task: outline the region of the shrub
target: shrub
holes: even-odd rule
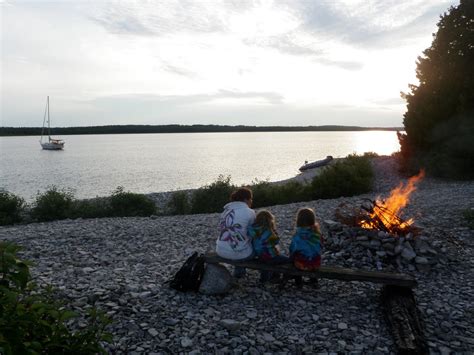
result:
[[[0,225],[4,225],[13,224],[21,221],[21,213],[23,212],[25,204],[23,199],[11,193],[6,191],[0,190]]]
[[[37,196],[31,213],[34,218],[40,221],[49,221],[69,218],[73,201],[73,195],[71,192],[64,190],[60,190],[54,186],[42,194],[38,194]]]
[[[472,229],[474,229],[474,208],[470,208],[472,209],[468,209],[464,211],[463,210],[463,215],[468,226]]]
[[[187,214],[191,212],[191,207],[188,195],[185,191],[179,191],[172,193],[170,200],[167,205],[169,213],[173,215],[182,215]]]
[[[252,189],[254,196],[254,207],[256,208],[274,205],[292,203],[294,202],[307,201],[311,199],[311,195],[307,186],[297,182],[290,182],[283,184],[272,184],[268,182],[258,182],[249,187]]]
[[[230,183],[230,176],[225,177],[221,174],[216,181],[210,184],[198,189],[192,194],[191,201],[191,213],[208,213],[219,212],[225,204],[229,202],[229,196],[236,187]]]
[[[372,187],[374,175],[369,156],[359,156],[354,154],[348,156],[344,159],[329,166],[319,175],[314,178],[311,184],[312,196],[315,199],[335,198],[345,196],[351,196],[369,192]]]
[[[63,303],[53,297],[52,289],[42,290],[38,289],[30,281],[29,263],[18,259],[16,255],[19,247],[12,243],[0,241],[0,353],[5,355],[22,354],[89,354],[106,353],[100,342],[103,341],[108,342],[112,341],[111,335],[105,332],[105,328],[110,321],[94,309],[89,313],[88,324],[83,330],[72,331],[67,325],[77,315],[64,307]]]
[[[71,210],[71,218],[99,218],[111,216],[111,209],[110,204],[107,198],[94,198],[96,199],[82,200],[74,200]]]
[[[112,194],[110,198],[110,215],[116,217],[139,216],[143,216],[143,217],[152,215],[156,213],[156,207],[155,203],[144,195],[130,192],[126,192],[123,187],[119,186]]]

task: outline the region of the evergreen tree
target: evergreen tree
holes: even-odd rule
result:
[[[433,44],[423,52],[423,56],[418,57],[416,74],[420,85],[410,85],[410,93],[401,95],[407,100],[407,110],[404,116],[405,135],[399,134],[403,162],[405,166],[417,167],[424,166],[434,174],[450,177],[474,177],[474,0],[461,0],[459,5],[451,8],[440,17],[437,34],[433,34]]]

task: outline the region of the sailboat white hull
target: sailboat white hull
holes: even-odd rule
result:
[[[46,143],[41,143],[42,148],[45,150],[62,150],[64,147],[64,143],[52,143],[44,142]]]
[[[43,126],[41,134],[40,144],[44,150],[62,150],[64,147],[64,141],[60,139],[51,138],[50,118],[49,105],[49,96],[47,96],[47,99],[45,111],[43,122]],[[47,126],[48,140],[47,142],[43,142],[43,138],[45,131],[45,126],[46,122],[47,122]],[[47,121],[46,120],[47,117]]]

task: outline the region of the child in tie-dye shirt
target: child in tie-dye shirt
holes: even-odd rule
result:
[[[290,246],[290,257],[295,267],[301,270],[315,270],[319,268],[321,264],[322,238],[319,226],[316,222],[316,218],[313,210],[309,208],[303,208],[298,211],[296,221],[296,232],[293,237]],[[296,287],[302,288],[303,281],[301,276],[295,278]],[[317,278],[309,278],[313,286],[317,286],[318,282]]]
[[[280,240],[276,231],[274,216],[269,211],[263,210],[257,213],[254,224],[248,228],[248,234],[252,239],[252,244],[254,251],[256,257],[263,262],[275,265],[278,264],[289,263],[290,261],[287,256],[281,255],[278,244],[279,244]],[[260,282],[264,283],[272,277],[272,272],[268,271],[260,271]]]
[[[309,208],[303,208],[298,211],[296,222],[296,232],[293,237],[290,247],[290,256],[296,268],[303,270],[314,270],[320,267],[321,263],[321,249],[322,238],[319,226],[316,222],[316,218],[313,210]]]

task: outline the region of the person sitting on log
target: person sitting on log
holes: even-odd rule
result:
[[[274,216],[267,210],[262,210],[257,213],[255,221],[253,225],[249,226],[248,230],[248,234],[252,239],[252,243],[255,255],[262,262],[274,265],[289,263],[290,259],[286,256],[281,254],[278,245],[280,241],[279,237],[276,231]],[[271,271],[262,270],[260,273],[260,282],[264,283],[268,281],[272,278],[273,274]],[[280,275],[275,275],[278,280]]]
[[[319,268],[321,264],[322,241],[322,237],[319,226],[316,222],[316,217],[314,211],[309,208],[303,208],[298,211],[296,219],[296,231],[292,239],[290,246],[290,257],[294,265],[297,269],[309,271],[315,270]],[[296,278],[296,283],[298,287],[302,287],[302,277]],[[313,282],[317,283],[316,277]]]

